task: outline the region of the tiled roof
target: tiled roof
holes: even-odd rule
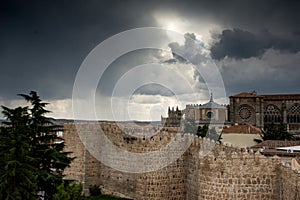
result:
[[[261,133],[261,129],[258,128],[250,124],[246,123],[242,124],[241,124],[230,126],[232,127],[224,128],[222,131],[222,133],[236,133],[253,134],[259,134]]]

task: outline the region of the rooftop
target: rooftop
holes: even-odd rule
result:
[[[210,101],[209,102],[204,104],[198,107],[201,108],[213,108],[211,109],[215,108],[218,108],[225,109],[225,107],[215,102],[214,102],[213,98],[213,94],[211,93]]]
[[[253,91],[249,93],[247,92],[240,93],[235,95],[229,97],[263,97],[259,95],[258,96],[256,91]]]
[[[261,133],[261,129],[256,127],[252,125],[247,123],[243,123],[243,124],[234,125],[230,127],[226,128],[225,127],[222,131],[222,133],[228,134],[229,133],[233,133],[250,134],[259,134]]]
[[[296,148],[295,147],[300,145],[300,141],[292,141],[274,140],[266,140],[252,147],[251,147],[254,151],[258,151],[259,150],[263,155],[270,156],[274,156],[274,155],[287,157],[299,157],[300,155],[300,151],[294,150],[296,151],[291,151],[292,148]]]
[[[256,91],[249,92],[251,93],[246,92],[240,93],[229,97],[237,98],[235,97],[242,98],[252,98],[250,97],[257,98],[264,98],[266,100],[300,100],[300,94],[262,94],[258,95]]]
[[[265,147],[269,149],[276,149],[278,147],[283,147],[296,146],[300,145],[300,141],[295,141],[279,140],[267,140],[265,141],[264,141],[254,146],[252,146],[253,149],[257,148],[261,148]]]

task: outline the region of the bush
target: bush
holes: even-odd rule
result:
[[[78,184],[74,182],[73,183],[67,184],[68,183],[63,183],[57,187],[57,193],[53,195],[53,200],[81,200],[85,199],[83,195],[82,194],[83,189],[82,184]]]

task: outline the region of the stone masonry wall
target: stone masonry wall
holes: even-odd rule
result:
[[[135,198],[136,199],[152,200],[153,199],[165,199],[180,200],[185,199],[186,194],[185,189],[185,177],[184,160],[180,157],[176,162],[160,170],[153,172],[144,173],[139,176],[137,188],[138,192]]]
[[[64,126],[64,130],[63,137],[65,141],[65,151],[69,152],[69,151],[73,153],[70,155],[77,158],[71,163],[71,167],[65,169],[65,175],[66,173],[68,179],[76,180],[83,183],[85,182],[85,171],[86,173],[85,166],[85,159],[87,151],[85,150],[84,146],[79,137],[76,131],[76,126],[72,123],[65,123]]]
[[[278,187],[279,191],[279,199],[288,200],[296,200],[300,199],[300,173],[297,173],[293,171],[291,171],[291,166],[287,165],[280,165],[279,169],[278,167],[278,171],[280,174],[280,179]]]
[[[135,174],[125,173],[112,169],[104,165],[92,156],[88,150],[84,146],[77,132],[75,124],[71,123],[65,123],[64,126],[64,137],[66,145],[65,150],[73,152],[73,156],[76,156],[76,159],[71,163],[71,167],[65,170],[66,178],[76,180],[83,183],[84,192],[88,194],[88,187],[95,185],[100,185],[106,189],[112,192],[120,193],[127,197],[134,198],[136,193],[136,184],[137,182]],[[80,124],[85,128],[89,129],[88,126],[93,126],[93,124],[87,123]]]
[[[120,148],[132,152],[149,152],[157,150],[169,143],[172,137],[179,137],[183,142],[189,140],[193,141],[187,151],[174,162],[167,166],[157,171],[144,173],[132,173],[119,171],[106,166],[93,157],[85,148],[76,132],[76,128],[73,123],[68,123],[64,125],[64,136],[66,144],[66,151],[72,151],[77,158],[65,172],[68,179],[73,179],[82,182],[84,185],[85,192],[87,192],[89,186],[96,184],[115,194],[121,194],[125,197],[136,199],[156,200],[160,199],[167,200],[185,199],[189,200],[204,199],[271,199],[299,199],[300,177],[296,172],[292,171],[290,166],[283,166],[278,157],[269,158],[264,156],[259,153],[243,152],[235,148],[218,144],[213,141],[202,139],[189,134],[180,134],[165,132],[167,131],[160,132],[154,136],[148,135],[134,139],[129,135],[127,135],[114,123],[107,122],[98,124],[113,143]],[[127,158],[118,158],[114,153],[105,152],[112,158],[114,162],[122,164],[122,160]],[[77,128],[88,129],[96,124],[88,123],[82,123]],[[97,128],[89,132],[85,134],[96,134]],[[146,158],[145,162],[152,162],[151,158]],[[171,155],[177,152],[169,152],[166,156]]]
[[[276,199],[277,194],[276,187],[276,175],[274,162],[268,160],[260,155],[257,155],[245,153],[241,155],[234,153],[228,156],[222,151],[218,158],[216,158],[211,154],[204,158],[200,164],[200,178],[202,179],[198,185],[201,199]]]

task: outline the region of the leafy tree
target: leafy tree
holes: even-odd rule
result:
[[[281,123],[281,124],[277,126],[273,123],[268,126],[267,126],[265,131],[262,131],[262,134],[260,135],[262,139],[261,140],[257,139],[254,141],[259,142],[261,142],[267,140],[295,140],[295,138],[292,134],[287,131],[287,127],[286,124]]]
[[[10,109],[2,106],[4,115],[5,115],[8,121],[5,126],[1,128],[1,151],[0,153],[4,162],[3,167],[1,165],[1,182],[11,181],[5,173],[10,173],[6,171],[11,170],[10,167],[15,166],[17,170],[21,167],[26,168],[21,175],[24,179],[20,179],[18,184],[27,186],[23,187],[31,194],[37,194],[36,190],[44,192],[44,199],[51,199],[56,190],[57,186],[61,184],[63,180],[63,172],[66,167],[68,167],[74,158],[69,157],[70,152],[63,152],[64,147],[65,145],[63,139],[58,137],[56,133],[62,129],[62,127],[54,124],[54,119],[44,116],[51,111],[45,109],[47,103],[42,102],[42,101],[35,91],[31,91],[29,95],[19,94],[32,105],[29,107],[19,107],[15,109]],[[6,190],[5,186],[1,186],[1,190]],[[15,176],[17,175],[13,170],[11,174]],[[13,165],[8,165],[8,163],[16,163]],[[9,153],[13,154],[15,157],[9,155]],[[6,151],[10,147],[13,149]]]
[[[222,138],[221,135],[223,134],[218,134],[215,128],[216,127],[214,127],[210,129],[209,130],[209,126],[206,124],[202,126],[202,127],[198,125],[192,120],[187,120],[184,125],[184,131],[187,133],[193,133],[197,135],[197,136],[206,137],[212,139],[221,143]]]
[[[35,163],[36,163],[36,159],[33,158],[30,151],[30,138],[27,136],[30,132],[30,127],[28,126],[30,119],[27,111],[27,107],[19,107],[15,109],[10,109],[6,107],[2,106],[3,111],[2,112],[6,118],[5,126],[1,127],[0,132],[0,199],[13,200],[25,199],[26,200],[37,200],[37,170]]]

